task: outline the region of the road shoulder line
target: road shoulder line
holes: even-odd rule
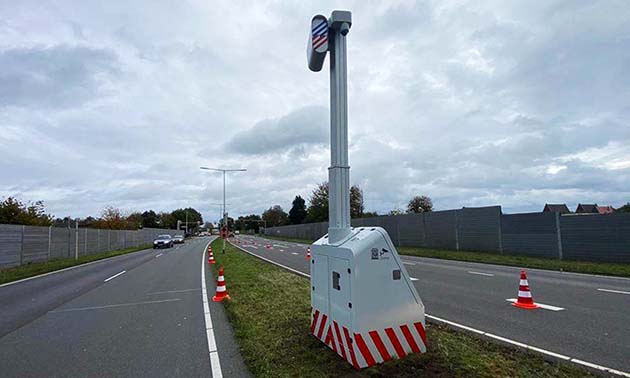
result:
[[[596,370],[619,376],[630,378],[630,373],[617,370],[588,362],[533,346],[510,339],[506,338],[467,326],[431,315],[425,313],[426,318],[438,323],[470,332],[499,341],[512,346],[524,349],[541,354],[546,357],[576,364]],[[289,270],[302,276],[310,278],[310,275],[285,266],[245,250],[237,245],[230,243],[239,249],[251,255],[278,266]]]
[[[202,299],[206,329],[206,333],[208,344],[209,360],[213,378],[221,378],[223,377],[217,348],[209,306],[205,275],[205,256],[209,245],[215,240],[213,239],[207,243],[202,254],[201,263],[201,277]]]

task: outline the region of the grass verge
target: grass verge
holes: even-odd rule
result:
[[[71,258],[57,259],[46,262],[36,263],[31,263],[16,267],[4,269],[0,270],[0,284],[14,281],[74,266],[83,264],[89,262],[138,251],[141,250],[151,248],[151,244],[145,244],[140,246],[117,250],[110,251],[102,253],[85,256],[80,256],[78,260]]]
[[[541,269],[559,271],[627,277],[630,277],[630,264],[589,262],[530,257],[526,256],[502,255],[481,252],[444,250],[410,247],[397,247],[398,252],[403,255],[407,255],[432,258],[461,261],[483,263]],[[312,241],[303,239],[287,238],[265,235],[266,238],[302,243],[312,243]]]
[[[461,333],[433,325],[427,326],[428,350],[426,354],[412,356],[360,371],[356,371],[333,352],[309,334],[310,301],[308,280],[246,254],[229,244],[225,254],[216,254],[215,275],[218,266],[224,266],[227,289],[232,299],[224,302],[227,314],[232,324],[246,364],[255,377],[497,377],[593,377],[589,372],[572,366],[547,362],[540,356],[511,349]],[[214,241],[213,249],[218,250],[220,241]]]

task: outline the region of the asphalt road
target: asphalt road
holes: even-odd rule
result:
[[[213,377],[202,298],[201,264],[205,246],[211,238],[199,238],[172,249],[142,251],[0,288],[0,376],[8,377]],[[210,300],[209,306],[223,377],[249,377],[246,370],[221,305]],[[208,296],[214,295],[214,276],[204,263]]]
[[[506,300],[517,296],[520,268],[494,265],[462,262],[406,256],[401,256],[406,267],[423,301],[428,314],[496,335],[591,363],[626,372],[630,372],[630,279],[577,274],[530,269],[526,271],[535,302],[562,308],[558,311],[539,309],[531,311],[515,308]],[[309,270],[305,244],[271,240],[250,236],[240,236],[240,246],[253,253],[307,274]]]

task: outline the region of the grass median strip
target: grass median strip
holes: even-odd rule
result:
[[[215,276],[219,266],[224,266],[227,288],[232,299],[224,303],[247,366],[256,377],[530,377],[592,377],[589,372],[572,366],[547,362],[540,356],[505,347],[439,326],[429,325],[427,330],[428,353],[420,355],[414,355],[366,370],[356,371],[333,352],[310,335],[310,309],[309,280],[246,254],[229,244],[225,254],[215,254],[218,263],[214,266]],[[215,241],[212,248],[219,250],[220,241]]]
[[[0,284],[6,283],[62,269],[94,261],[129,253],[151,248],[151,244],[145,244],[140,246],[117,250],[110,251],[102,253],[84,256],[80,256],[78,260],[71,258],[57,259],[46,262],[26,264],[18,267],[8,268],[0,270]]]
[[[492,253],[465,251],[457,251],[433,249],[413,247],[397,247],[398,252],[403,255],[415,256],[450,260],[512,266],[579,273],[607,275],[612,276],[630,277],[630,264],[623,264],[590,262],[552,259],[548,258],[541,258],[525,256],[503,255]],[[280,237],[264,235],[267,238],[302,243],[313,243],[310,240]]]

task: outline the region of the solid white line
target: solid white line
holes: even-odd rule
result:
[[[146,251],[151,249],[151,246],[149,248],[137,251],[115,256],[110,257],[85,263],[65,268],[53,271],[30,277],[24,278],[19,280],[6,283],[0,284],[0,288],[2,287],[20,283],[31,280],[66,271],[83,267],[99,263],[103,263],[113,259],[120,258],[139,252]]]
[[[612,293],[621,294],[630,295],[630,292],[628,291],[624,291],[608,289],[604,289],[598,288],[597,290],[599,291]]]
[[[595,369],[607,372],[616,375],[618,375],[626,377],[630,377],[630,373],[625,372],[609,368],[584,361],[578,359],[572,358],[571,361],[572,362],[586,366]]]
[[[477,275],[493,277],[495,275],[493,274],[480,272],[472,271],[468,271],[468,273]]]
[[[127,272],[124,270],[104,280],[104,282],[107,282]]]
[[[179,298],[172,298],[174,299],[169,299],[153,301],[148,301],[128,303],[108,305],[99,306],[95,306],[75,308],[64,309],[49,311],[49,313],[69,312],[74,311],[78,311],[91,310],[111,308],[131,306],[137,305],[152,304],[179,301]]]
[[[205,268],[205,255],[209,245],[215,239],[213,239],[205,246],[203,254],[202,252],[201,265],[202,299],[203,304],[207,338],[210,364],[213,378],[223,378],[215,337],[214,336],[213,327],[208,300],[208,294],[206,289]]]
[[[548,305],[536,302],[535,303],[535,304],[544,309],[554,311],[560,311],[565,310],[565,308]],[[509,302],[515,302],[518,300],[515,298],[509,298],[505,300]]]
[[[276,265],[281,267],[294,273],[305,277],[310,278],[310,275],[294,269],[271,260],[258,255],[244,249],[237,245],[232,245],[239,249],[253,256],[265,261]]]
[[[163,255],[163,253],[159,253],[159,254],[155,256],[157,258]]]
[[[517,346],[522,346],[527,349],[535,352],[555,358],[594,368],[600,370],[605,371],[611,374],[630,378],[630,373],[617,370],[590,363],[553,352],[547,350],[495,335],[470,327],[454,322],[450,321],[431,315],[425,313],[426,318],[461,329],[485,336],[491,337],[504,342]],[[310,275],[285,266],[276,262],[259,256],[241,248],[236,247],[253,256],[308,278],[310,278]]]

